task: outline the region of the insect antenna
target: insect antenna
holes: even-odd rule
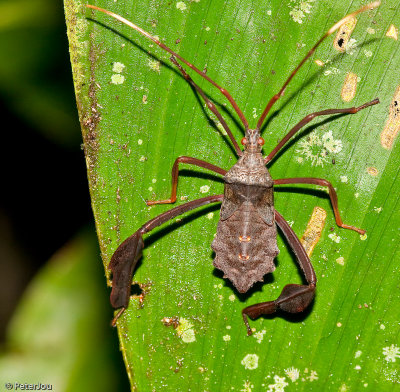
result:
[[[287,86],[292,79],[298,71],[307,60],[315,51],[320,44],[330,35],[337,30],[345,23],[358,14],[368,10],[371,10],[376,8],[380,5],[380,1],[376,1],[364,6],[357,10],[349,14],[340,20],[336,23],[323,35],[306,55],[299,64],[290,75],[278,93],[271,98],[263,112],[260,117],[257,123],[257,129],[261,129],[263,123],[265,119],[271,108],[274,104],[283,94]]]
[[[220,91],[229,101],[239,117],[244,126],[246,131],[248,128],[248,122],[243,113],[233,98],[228,91],[219,85],[204,73],[195,66],[168,47],[153,36],[152,35],[133,23],[119,15],[107,10],[103,9],[99,7],[87,4],[86,7],[102,12],[116,19],[135,30],[152,41],[160,47],[171,54],[189,67],[213,85],[220,90]]]

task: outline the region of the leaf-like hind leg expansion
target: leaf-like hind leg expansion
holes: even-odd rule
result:
[[[173,204],[176,200],[177,190],[179,171],[179,163],[184,163],[193,165],[207,169],[219,174],[224,175],[226,174],[226,170],[225,170],[207,162],[194,158],[185,156],[181,156],[176,159],[173,166],[172,171],[172,184],[171,197],[165,200],[151,201],[146,201],[146,205],[165,204]]]
[[[277,224],[288,241],[304,274],[308,285],[289,284],[284,287],[280,295],[276,300],[257,304],[247,307],[242,310],[243,319],[247,329],[247,333],[250,337],[252,331],[248,322],[248,317],[254,319],[262,315],[270,314],[274,313],[278,310],[282,310],[291,313],[296,313],[304,311],[312,301],[314,296],[316,284],[316,276],[314,270],[307,254],[293,230],[281,215],[275,210],[275,218]]]
[[[316,112],[310,114],[305,117],[289,131],[273,150],[270,153],[264,160],[265,165],[273,159],[273,158],[288,141],[303,127],[316,117],[320,116],[336,114],[354,114],[368,107],[379,103],[379,99],[376,98],[372,101],[366,103],[358,107],[347,108],[341,109],[327,109],[322,111]]]
[[[176,207],[157,216],[146,223],[138,230],[124,241],[117,249],[112,257],[108,267],[112,272],[113,276],[111,293],[110,298],[111,305],[116,309],[121,308],[112,321],[111,325],[115,326],[117,320],[122,314],[128,306],[130,297],[130,292],[133,272],[137,263],[141,257],[144,246],[143,239],[143,235],[149,232],[155,228],[179,215],[194,209],[212,203],[223,201],[223,195],[214,195],[191,201]]]
[[[344,224],[341,218],[340,213],[338,207],[338,199],[337,194],[334,188],[330,182],[324,179],[314,178],[288,178],[286,179],[282,179],[274,180],[274,185],[295,184],[312,184],[327,187],[329,191],[329,195],[330,199],[334,212],[336,222],[339,227],[346,229],[354,230],[355,231],[362,235],[363,235],[367,232],[362,229],[349,225]]]

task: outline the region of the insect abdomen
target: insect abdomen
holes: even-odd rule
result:
[[[216,236],[212,244],[212,248],[216,253],[213,265],[224,272],[224,277],[230,279],[239,292],[247,292],[256,281],[263,281],[263,276],[268,273],[274,271],[275,267],[273,260],[279,253],[276,242],[276,228],[275,223],[268,225],[264,222],[251,202],[245,201],[240,206],[230,217],[225,220],[220,220],[218,224]]]

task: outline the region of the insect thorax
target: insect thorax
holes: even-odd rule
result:
[[[261,153],[249,153],[245,151],[238,161],[226,174],[224,178],[226,183],[233,183],[249,185],[257,185],[271,188],[273,185],[273,181],[269,172],[266,167]]]

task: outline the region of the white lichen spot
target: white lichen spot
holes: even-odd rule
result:
[[[354,358],[358,358],[362,355],[362,351],[360,350],[356,351],[356,352],[354,356]]]
[[[324,62],[318,59],[316,59],[315,62],[317,65],[321,67],[324,66]]]
[[[126,66],[122,63],[118,62],[114,62],[113,65],[112,71],[116,73],[122,73],[125,67]]]
[[[338,328],[342,327],[342,323],[340,322],[339,321],[336,325],[338,326],[336,327],[340,327]]]
[[[231,340],[231,336],[229,335],[224,335],[223,338],[224,341],[227,342]]]
[[[383,208],[382,207],[378,207],[374,206],[373,208],[374,212],[379,213],[377,214],[381,213],[381,212]]]
[[[340,257],[336,259],[336,261],[338,264],[343,266],[344,264],[344,257]]]
[[[241,363],[245,368],[246,369],[251,370],[255,370],[258,366],[258,360],[259,358],[257,354],[248,354],[242,359]]]
[[[364,49],[364,55],[367,57],[371,57],[372,55],[372,51]]]
[[[346,176],[340,176],[340,181],[343,183],[348,183],[348,177]]]
[[[239,391],[244,392],[252,392],[252,387],[254,386],[252,386],[250,381],[244,381],[243,388]]]
[[[365,241],[367,238],[368,237],[366,233],[362,235],[360,235],[360,239],[361,241]]]
[[[302,164],[304,161],[305,160],[301,157],[296,157],[296,161],[300,164]]]
[[[183,318],[179,318],[179,324],[176,330],[179,337],[186,343],[194,342],[196,340],[195,335],[194,329],[193,328],[193,324],[188,321],[187,319]]]
[[[205,29],[206,31],[210,31],[210,27],[207,26]]]
[[[304,23],[303,22],[302,18],[303,19],[305,15],[300,9],[292,9],[289,13],[289,14],[293,20],[293,21],[298,23],[300,24]]]
[[[232,294],[227,298],[232,302],[236,299],[236,298],[234,294]]]
[[[232,326],[228,325],[227,324],[226,329],[230,330],[232,328],[230,327]]]
[[[355,51],[356,47],[357,49],[357,44],[355,39],[351,38],[346,45],[345,50],[349,55],[353,55]]]
[[[272,384],[268,385],[268,389],[267,392],[274,392],[272,391],[279,392],[284,392],[285,387],[289,385],[286,381],[285,378],[286,377],[279,377],[277,374],[276,376],[275,374],[274,379],[275,384]]]
[[[142,155],[139,159],[140,162],[145,162],[147,159],[147,157],[143,156]]]
[[[200,187],[200,193],[205,193],[209,192],[210,188],[210,186],[206,185],[204,185]]]
[[[284,370],[288,378],[293,382],[295,382],[299,377],[300,373],[299,369],[292,367]]]
[[[260,344],[262,341],[266,332],[266,330],[261,330],[263,331],[259,331],[255,332],[252,336],[258,341],[256,342]]]
[[[314,380],[318,380],[318,375],[316,371],[313,370],[312,369],[309,377],[306,377],[310,380],[309,381],[313,382]]]
[[[125,80],[125,77],[122,75],[118,74],[113,74],[111,77],[111,83],[116,84],[114,85],[123,84]]]
[[[381,324],[380,327],[381,330],[384,330],[386,328],[384,324]]]
[[[311,12],[312,4],[315,0],[305,0],[298,2],[294,0],[291,1],[292,5],[291,6],[295,3],[298,3],[292,9],[289,13],[293,20],[294,21],[300,24],[304,23],[303,22],[303,18],[305,17],[305,14],[309,14]]]
[[[176,7],[178,9],[182,11],[186,10],[187,8],[186,4],[184,2],[180,1],[181,2],[177,2]]]
[[[148,189],[150,192],[154,190],[152,189],[154,188],[150,187]]]
[[[375,29],[369,27],[368,29],[367,27],[367,33],[372,35],[375,34],[376,30],[375,32]]]
[[[335,153],[339,153],[342,149],[343,145],[341,140],[337,140],[333,138],[333,136],[332,131],[328,131],[322,136],[322,140],[323,146],[328,152]]]
[[[336,243],[340,243],[341,239],[341,237],[337,235],[335,234],[337,233],[332,233],[328,235],[329,238]]]
[[[348,386],[346,384],[342,384],[339,388],[339,392],[345,392],[349,390]]]
[[[258,117],[257,113],[257,109],[255,108],[253,108],[253,110],[252,115],[254,119]]]
[[[390,38],[392,38],[396,40],[398,39],[398,29],[392,24],[391,24],[385,35]]]
[[[153,178],[152,181],[153,184],[157,182],[157,179]]]
[[[396,345],[392,344],[392,345],[388,347],[384,347],[382,350],[383,354],[385,357],[384,359],[388,362],[396,362],[396,358],[400,358],[400,348]]]
[[[180,199],[182,201],[189,199],[188,198],[188,196],[181,196]]]
[[[324,70],[324,75],[326,76],[331,75],[335,75],[340,74],[341,71],[337,68],[335,67],[331,67],[331,68],[326,70],[325,72]]]
[[[206,218],[211,220],[213,218],[214,214],[215,213],[211,212],[207,214],[206,217]]]
[[[359,197],[359,193],[358,192],[354,194],[354,197],[357,198]]]
[[[359,365],[357,365],[353,368],[356,370],[361,370],[361,366]]]
[[[155,72],[160,73],[160,65],[161,65],[159,61],[152,59],[148,59],[148,66],[151,70]]]
[[[272,15],[272,11],[270,10],[268,10],[267,13],[268,16],[271,16]]]
[[[328,161],[328,157],[329,153],[335,154],[340,152],[342,149],[342,144],[341,140],[337,140],[333,138],[332,131],[329,131],[320,136],[314,131],[309,135],[305,138],[299,142],[299,147],[296,152],[304,156],[306,160],[310,160],[312,165],[318,166],[322,166]]]
[[[137,145],[142,145],[143,144],[143,140],[142,139],[138,139],[137,143],[139,144]]]
[[[148,99],[147,95],[143,95],[142,98],[142,103],[146,105],[148,102],[147,97]]]

